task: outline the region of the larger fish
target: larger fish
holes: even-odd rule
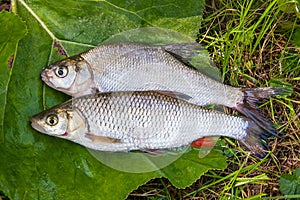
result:
[[[130,92],[119,92],[99,93],[80,97],[72,99],[62,104],[44,111],[32,117],[31,122],[32,127],[41,132],[50,135],[70,140],[89,148],[104,151],[123,151],[172,148],[185,146],[200,138],[210,136],[224,136],[236,139],[242,142],[249,150],[257,155],[262,155],[266,146],[266,141],[268,134],[252,121],[247,119],[228,115],[215,111],[206,109],[179,99],[164,92],[154,91],[140,91]]]
[[[179,92],[190,96],[185,100],[202,106],[212,104],[220,104],[237,110],[253,120],[260,126],[267,130],[274,130],[271,123],[261,116],[257,110],[257,104],[259,100],[280,94],[287,91],[283,88],[268,87],[252,89],[246,88],[237,88],[225,85],[204,75],[191,67],[190,62],[202,49],[200,45],[196,43],[191,43],[160,46],[155,46],[143,44],[129,43],[117,43],[115,44],[105,44],[80,54],[57,62],[44,69],[41,75],[44,82],[55,89],[76,97],[97,92],[118,91],[157,90],[166,90]]]

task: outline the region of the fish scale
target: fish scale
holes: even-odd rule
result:
[[[227,100],[226,105],[231,107],[236,106],[236,95],[241,96],[242,92],[237,88],[226,89],[226,86],[206,77],[197,71],[192,70],[170,55],[162,48],[160,46],[156,47],[136,44],[129,44],[125,45],[119,44],[110,44],[112,45],[101,46],[81,55],[90,65],[94,73],[94,80],[96,80],[97,87],[101,88],[105,91],[125,91],[139,89],[161,89],[174,91],[184,93],[192,97],[191,101],[200,105],[215,104],[224,104],[224,98],[219,98],[226,95]],[[112,48],[116,49],[116,51],[105,58],[106,54]],[[208,90],[206,89],[214,86],[214,90]],[[232,91],[228,94],[224,93],[224,91]],[[132,49],[129,51],[126,49]]]
[[[262,155],[264,151],[266,141],[268,134],[251,120],[244,118],[228,115],[192,104],[177,98],[178,94],[165,91],[125,91],[121,92],[116,92],[100,93],[74,98],[62,104],[44,111],[32,117],[31,122],[33,127],[43,133],[70,140],[92,149],[104,151],[122,151],[177,148],[189,145],[194,141],[200,138],[214,136],[222,136],[234,138],[242,142],[249,150]],[[55,120],[46,120],[50,117]]]
[[[222,124],[216,135],[220,135],[223,131],[223,135],[234,133],[238,130],[244,131],[242,127],[248,123],[238,118],[231,119],[232,117],[227,119],[226,115],[210,112],[212,111],[198,109],[196,106],[179,101],[152,93],[146,94],[149,96],[141,95],[135,92],[131,93],[118,93],[118,96],[113,95],[103,98],[97,98],[97,95],[89,101],[84,98],[80,98],[73,100],[73,106],[77,109],[79,109],[82,114],[86,113],[85,117],[88,121],[91,128],[91,132],[102,136],[111,137],[127,141],[126,135],[128,130],[132,130],[133,137],[137,134],[139,128],[143,131],[148,132],[154,136],[150,135],[144,138],[154,138],[156,144],[156,148],[164,148],[165,142],[159,144],[159,139],[167,140],[172,138],[171,133],[176,135],[178,141],[187,141],[180,145],[186,145],[200,136],[198,132],[206,136],[210,134],[214,135],[214,124]],[[153,148],[152,139],[151,142],[143,141],[144,148]],[[108,133],[97,133],[98,127],[102,127]],[[167,148],[175,147],[179,144],[169,144]],[[94,111],[99,110],[99,112],[95,112],[90,116],[90,110]],[[99,105],[102,109],[95,108],[94,105]],[[178,134],[180,131],[187,134]],[[241,123],[236,125],[235,121]],[[233,136],[239,138],[236,134]],[[112,127],[116,128],[113,131]],[[122,112],[123,116],[120,115]],[[165,132],[163,133],[164,128]]]
[[[209,77],[194,69],[191,63],[195,57],[198,60],[203,49],[198,43],[191,43],[164,45],[151,45],[136,43],[120,43],[108,44],[101,45],[95,48],[63,60],[56,62],[44,69],[41,75],[46,84],[56,89],[65,93],[76,97],[99,92],[122,91],[168,90],[178,92],[186,95],[185,101],[202,106],[213,104],[223,105],[237,110],[252,120],[265,130],[272,134],[276,134],[276,130],[271,122],[258,113],[258,105],[260,101],[270,97],[287,93],[289,90],[283,87],[247,88],[238,88],[223,84]],[[201,59],[196,63],[200,66],[202,59]]]

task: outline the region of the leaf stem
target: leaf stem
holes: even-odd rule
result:
[[[58,40],[61,42],[72,44],[83,46],[92,47],[93,48],[97,46],[93,45],[84,43],[79,42],[81,43],[77,42],[68,40]]]

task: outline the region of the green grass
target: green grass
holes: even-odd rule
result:
[[[235,141],[228,139],[219,142],[219,146],[228,156],[228,168],[224,171],[210,171],[190,187],[185,189],[177,189],[164,179],[152,181],[133,192],[129,199],[140,197],[155,199],[258,199],[287,199],[300,198],[300,195],[283,196],[278,185],[281,174],[292,172],[295,168],[300,167],[300,140],[299,136],[300,130],[300,60],[299,49],[293,45],[293,35],[297,26],[297,21],[300,14],[296,12],[294,1],[273,0],[265,1],[244,0],[240,1],[232,0],[226,1],[216,0],[207,2],[198,41],[208,49],[212,58],[221,71],[224,83],[235,86],[258,87],[286,84],[294,88],[294,92],[291,96],[272,99],[261,105],[262,114],[271,120],[282,133],[282,139],[271,138],[269,144],[271,152],[264,159],[260,160],[250,157],[248,153],[242,150]]]
[[[266,85],[265,78],[273,79],[283,76],[275,71],[271,71],[270,67],[277,64],[285,59],[284,54],[279,56],[267,51],[273,49],[277,42],[284,38],[286,41],[286,35],[280,35],[275,32],[285,14],[279,10],[285,4],[281,5],[276,4],[277,1],[270,1],[266,2],[256,1],[246,1],[243,5],[236,3],[221,5],[221,8],[205,18],[203,22],[204,26],[200,31],[206,35],[200,34],[199,42],[204,44],[211,52],[218,66],[221,68],[223,81],[238,86],[242,84],[246,85],[248,80],[252,84]],[[266,77],[255,74],[259,70],[266,72],[273,72],[269,75],[264,73]],[[270,59],[276,56],[276,60]]]

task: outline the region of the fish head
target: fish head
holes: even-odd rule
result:
[[[69,108],[57,106],[44,111],[31,117],[30,122],[31,120],[31,126],[36,130],[40,132],[45,134],[62,138],[74,141],[81,137],[82,137],[82,133],[85,133],[86,129],[84,118],[75,110]]]
[[[42,80],[49,86],[57,90],[65,93],[72,96],[76,96],[76,94],[86,90],[92,87],[93,81],[93,74],[88,62],[84,58],[79,55],[77,55],[54,63],[42,70],[41,76]]]
[[[35,115],[30,119],[32,127],[40,132],[44,133],[49,135],[58,136],[64,135],[67,131],[68,120],[66,114],[67,113],[60,109],[51,109],[42,112],[36,115]]]

